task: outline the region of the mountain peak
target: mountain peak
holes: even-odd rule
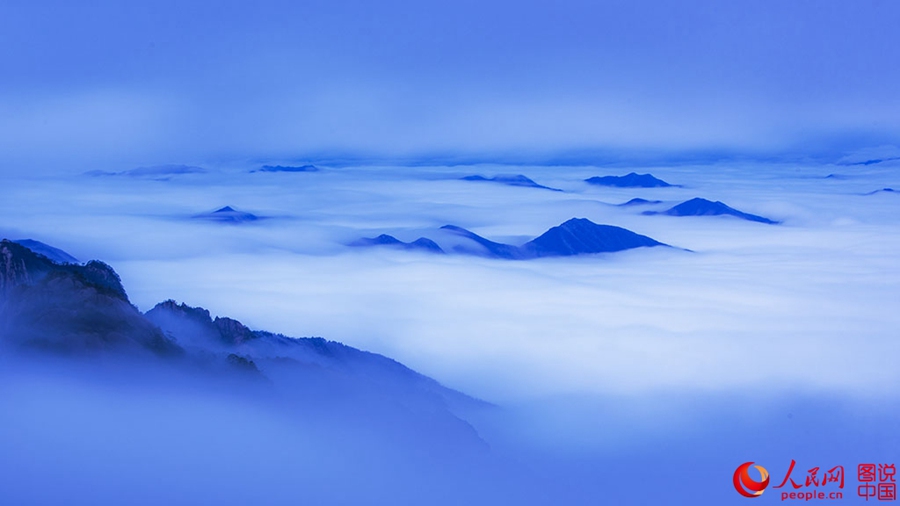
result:
[[[295,166],[269,165],[265,165],[260,168],[258,172],[316,172],[320,170],[317,166],[310,164],[305,164],[307,165]]]
[[[537,183],[533,180],[522,174],[511,175],[507,174],[501,174],[490,178],[479,175],[471,175],[460,178],[461,180],[483,182],[492,182],[504,184],[511,186],[527,187],[552,190],[553,191],[563,191],[558,189],[545,186]]]
[[[238,345],[246,342],[254,338],[253,332],[237,320],[225,317],[212,318],[209,311],[201,307],[192,307],[185,304],[179,304],[171,299],[160,303],[145,313],[145,317],[166,332],[172,335],[181,342],[188,343],[195,341],[217,342],[230,345]]]
[[[441,228],[460,236],[470,239],[483,247],[484,251],[475,251],[465,248],[457,247],[457,251],[496,258],[520,260],[556,256],[568,256],[619,251],[641,247],[668,246],[651,238],[620,227],[597,224],[585,218],[572,218],[557,226],[553,227],[540,236],[520,246],[515,246],[491,241],[463,228],[452,225],[446,225]]]
[[[442,254],[444,253],[443,249],[433,241],[425,237],[421,237],[411,242],[404,242],[388,234],[381,234],[374,238],[361,238],[349,244],[349,246],[356,247],[388,246],[406,250],[418,250]]]
[[[525,244],[522,248],[530,252],[535,256],[563,256],[620,251],[641,247],[666,246],[666,245],[648,237],[617,226],[597,224],[585,218],[572,218],[558,226],[552,228],[540,236]]]
[[[0,337],[21,347],[80,353],[92,350],[127,349],[148,351],[161,355],[181,353],[181,349],[163,335],[161,331],[145,320],[129,301],[119,277],[113,269],[105,263],[94,260],[84,265],[70,264],[58,264],[12,241],[2,240],[0,246],[0,319],[4,324],[0,329]]]
[[[235,224],[259,220],[261,217],[248,212],[238,210],[229,205],[210,212],[196,215],[192,218],[222,223]]]
[[[127,302],[128,299],[118,274],[108,265],[98,260],[93,260],[84,265],[66,263],[62,264],[55,262],[48,257],[18,243],[4,238],[0,243],[0,289],[21,285],[33,285],[40,282],[49,276],[57,278],[69,278],[73,281],[104,294],[108,294]]]
[[[671,187],[672,185],[649,174],[639,174],[632,172],[623,176],[612,176],[592,177],[585,180],[587,183],[595,185],[619,187],[640,187],[644,188],[659,187]]]
[[[668,210],[660,213],[672,216],[707,216],[728,215],[751,221],[768,224],[778,224],[780,222],[760,216],[742,212],[727,205],[720,201],[712,201],[702,198],[697,197],[681,203]],[[643,214],[651,215],[659,213],[648,211]]]
[[[24,246],[34,252],[44,256],[56,263],[61,264],[69,263],[74,264],[80,263],[77,259],[63,250],[50,246],[42,242],[30,239],[14,240],[13,242]]]

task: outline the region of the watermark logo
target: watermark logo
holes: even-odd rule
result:
[[[759,465],[755,465],[754,462],[746,462],[737,468],[733,476],[733,480],[734,486],[738,493],[746,497],[757,497],[761,495],[769,484],[769,473],[765,468]],[[750,475],[750,469],[752,465],[760,473],[760,478],[758,481],[753,479]]]
[[[792,459],[781,483],[770,488],[779,490],[772,493],[780,493],[781,501],[792,500],[844,500],[845,468],[841,464],[829,468],[816,466],[804,471],[795,472],[797,463]],[[897,501],[896,467],[894,463],[865,463],[857,465],[857,495],[867,501]],[[734,488],[742,496],[752,498],[761,496],[770,483],[770,476],[765,468],[751,461],[741,464],[735,471],[733,477]],[[756,469],[759,475],[758,481],[751,476],[751,467]]]

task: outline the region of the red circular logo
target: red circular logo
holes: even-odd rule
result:
[[[756,465],[752,462],[746,462],[738,467],[735,472],[733,478],[734,486],[738,493],[746,497],[757,497],[761,495],[769,483],[769,473],[763,466]],[[749,470],[751,466],[756,468],[760,474],[760,480],[757,481],[750,477]]]

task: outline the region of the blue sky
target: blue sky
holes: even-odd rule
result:
[[[541,159],[572,153],[718,152],[768,155],[789,153],[839,155],[855,149],[894,143],[900,135],[899,49],[900,5],[878,1],[666,2],[646,0],[623,2],[403,2],[399,1],[237,2],[177,1],[135,2],[5,2],[0,9],[0,132],[4,167],[40,167],[62,163],[79,167],[265,157],[292,159],[334,157]]]

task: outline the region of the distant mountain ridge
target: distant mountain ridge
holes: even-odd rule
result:
[[[479,175],[472,175],[459,178],[462,180],[480,182],[493,182],[513,186],[536,188],[554,191],[562,191],[562,190],[545,186],[537,183],[533,180],[523,175],[520,174],[516,175],[499,175],[489,178]]]
[[[472,240],[484,248],[484,252],[457,247],[457,251],[496,258],[516,260],[524,260],[537,258],[614,252],[643,247],[669,246],[658,241],[623,228],[609,225],[601,225],[584,218],[573,218],[558,226],[553,227],[538,237],[520,246],[515,246],[491,241],[463,228],[447,224],[442,229]]]
[[[131,304],[118,276],[109,265],[95,260],[84,265],[60,264],[4,238],[0,243],[0,345],[14,349],[37,350],[81,356],[128,351],[139,356],[146,354],[167,360],[178,360],[187,366],[226,369],[234,367],[257,370],[259,374],[313,380],[322,385],[340,384],[344,388],[368,390],[380,384],[402,386],[418,397],[440,403],[440,399],[465,402],[476,401],[386,357],[320,338],[291,338],[278,334],[252,330],[236,319],[212,316],[208,310],[167,300],[142,314]],[[363,376],[368,385],[357,384]]]
[[[880,189],[865,193],[862,195],[874,195],[880,193],[900,193],[900,191],[894,189],[889,187],[887,187]]]
[[[4,357],[23,369],[34,364],[37,372],[44,360],[33,361],[33,357],[57,357],[76,367],[86,366],[117,374],[108,380],[130,382],[133,375],[151,374],[163,382],[176,373],[187,389],[201,387],[273,402],[279,408],[302,414],[314,409],[317,416],[336,416],[345,421],[363,420],[366,427],[454,447],[483,451],[486,445],[472,426],[455,413],[487,408],[488,404],[451,389],[387,357],[320,338],[292,338],[268,332],[252,330],[236,319],[211,316],[208,310],[166,300],[143,315],[130,302],[116,272],[103,262],[91,261],[84,265],[60,264],[4,238],[0,243],[0,347]]]
[[[101,350],[127,350],[149,352],[158,355],[180,354],[181,348],[163,335],[161,331],[147,321],[130,303],[117,273],[107,264],[94,260],[83,265],[55,263],[50,259],[14,242],[5,239],[0,242],[0,340],[0,344],[70,353],[80,353]]]
[[[291,172],[295,173],[300,172],[317,172],[320,170],[317,166],[310,164],[298,166],[267,165],[263,165],[258,171],[250,171],[253,172]]]
[[[164,176],[186,175],[184,174],[202,174],[208,171],[202,167],[179,164],[163,164],[165,165],[145,166],[123,171],[115,172],[100,170],[93,170],[84,174],[94,176],[120,176],[143,177],[150,177],[168,179]]]
[[[348,245],[355,247],[365,247],[382,246],[395,247],[406,250],[420,250],[435,253],[444,253],[444,250],[435,242],[425,237],[421,237],[411,242],[404,242],[388,234],[382,234],[374,238],[361,238]]]
[[[617,206],[623,207],[641,205],[646,205],[659,204],[663,202],[659,200],[649,200],[641,198],[634,198]]]
[[[655,177],[650,174],[639,174],[632,172],[623,176],[597,176],[585,179],[585,182],[594,185],[618,187],[646,188],[661,187],[670,187],[675,186]]]
[[[238,210],[230,206],[226,206],[210,212],[198,214],[193,216],[194,219],[204,220],[221,223],[236,224],[248,222],[254,222],[263,218],[249,212]]]
[[[760,216],[742,212],[730,207],[719,201],[714,202],[701,198],[694,198],[677,205],[664,212],[645,211],[643,214],[648,215],[663,214],[673,216],[707,216],[728,215],[750,221],[768,224],[779,224],[780,222]]]
[[[48,245],[39,241],[28,239],[12,241],[18,244],[26,247],[36,253],[40,254],[57,263],[67,263],[76,264],[80,263],[77,258],[60,249]]]

